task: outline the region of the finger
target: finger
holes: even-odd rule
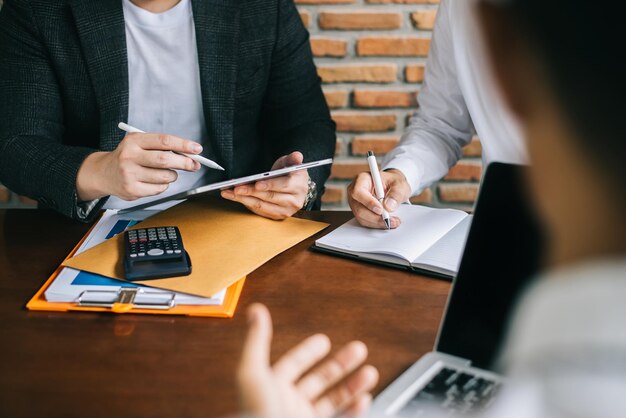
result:
[[[348,409],[364,394],[373,389],[378,380],[378,372],[373,366],[364,366],[334,389],[333,389],[316,402],[314,407],[319,417],[331,417],[336,415],[343,410]]]
[[[360,173],[354,181],[349,190],[349,198],[358,202],[372,212],[379,216],[382,215],[383,207],[373,193],[373,182],[370,173]]]
[[[388,188],[385,194],[385,198],[383,203],[386,210],[390,212],[396,211],[400,204],[408,200],[411,193],[411,190],[409,185],[405,178],[402,176],[400,177],[396,177],[396,179],[390,183]]]
[[[305,197],[302,192],[298,197],[298,195],[287,193],[271,191],[257,191],[253,189],[249,189],[246,195],[239,195],[244,196],[253,197],[258,199],[284,208],[297,210],[301,208]],[[239,194],[235,189],[235,195]]]
[[[271,169],[275,170],[287,167],[294,165],[301,164],[303,161],[303,154],[297,151],[281,157],[276,160]]]
[[[221,194],[223,198],[241,203],[251,211],[261,216],[275,220],[282,220],[287,218],[296,212],[288,208],[264,201],[255,197],[249,196],[243,196],[237,195],[232,192],[228,193],[230,191],[223,191]]]
[[[294,382],[304,373],[328,354],[331,346],[329,338],[325,335],[321,334],[317,334],[306,339],[283,356],[274,364],[273,369],[276,376],[285,381],[290,382]]]
[[[356,341],[345,346],[331,358],[325,361],[301,379],[296,388],[308,399],[315,399],[332,387],[338,382],[344,379],[360,366],[364,362],[367,357],[367,348],[364,343]]]
[[[138,158],[138,164],[145,167],[164,169],[176,169],[188,171],[195,171],[199,168],[199,164],[188,157],[170,152],[162,151],[143,151]]]
[[[300,171],[293,172],[286,175],[267,180],[262,180],[255,183],[253,187],[257,190],[264,191],[271,190],[294,194],[305,193],[308,189],[308,173],[305,169]]]
[[[173,170],[163,169],[155,169],[151,168],[141,167],[137,174],[137,180],[145,183],[158,184],[167,184],[175,182],[177,180],[178,176],[177,172]]]
[[[343,418],[355,418],[363,416],[367,412],[371,406],[372,402],[372,397],[370,393],[366,393],[357,398],[354,403],[347,408],[341,416]]]
[[[145,197],[157,195],[164,192],[169,188],[169,184],[156,184],[146,183],[135,181],[124,187],[123,186],[121,193],[117,196],[124,200],[130,201]]]
[[[240,362],[239,377],[244,380],[260,368],[269,369],[270,365],[270,351],[272,336],[272,323],[270,314],[267,308],[261,304],[255,303],[249,307],[247,312],[248,322],[248,331],[242,353],[242,357]]]
[[[146,150],[167,150],[185,153],[198,154],[202,152],[202,146],[196,142],[171,135],[163,134],[152,134],[148,133],[146,134],[132,134],[136,136],[135,142],[142,148]]]
[[[354,201],[349,202],[352,211],[360,225],[368,228],[377,229],[385,229],[387,228],[381,215],[377,215],[364,206],[358,202]],[[400,218],[391,216],[390,219],[390,225],[392,229],[394,229],[400,226],[401,222]]]

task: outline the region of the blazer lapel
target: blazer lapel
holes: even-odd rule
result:
[[[239,5],[237,0],[192,0],[192,4],[195,26],[204,114],[207,127],[208,136],[219,163],[225,167],[227,173],[232,172],[233,155],[234,93],[235,93],[239,28]]]
[[[129,86],[125,26],[121,0],[70,0],[70,5],[75,21],[79,37],[96,98],[100,114],[100,147],[106,151],[110,151],[117,147],[124,134],[116,126],[121,121],[126,121],[128,114],[128,104]]]

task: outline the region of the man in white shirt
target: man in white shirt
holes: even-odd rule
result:
[[[425,80],[419,96],[419,108],[413,117],[398,146],[387,154],[383,160],[381,176],[385,190],[384,207],[391,213],[411,196],[418,195],[427,187],[444,176],[448,171],[462,156],[462,150],[471,140],[476,131],[480,136],[483,150],[483,161],[485,165],[494,161],[514,163],[523,163],[527,161],[525,146],[519,127],[506,108],[494,84],[491,72],[485,61],[485,52],[480,39],[479,29],[469,0],[441,0],[426,68]],[[375,228],[386,228],[381,218],[383,206],[374,196],[372,179],[368,171],[358,175],[349,188],[349,204],[357,220],[364,226]],[[397,227],[401,222],[400,218],[391,216],[391,228]]]
[[[583,0],[481,0],[478,8],[495,74],[510,108],[521,123],[533,163],[527,179],[533,201],[543,222],[549,246],[547,271],[536,279],[518,304],[502,356],[502,369],[509,378],[492,408],[486,411],[482,418],[550,418],[579,417],[612,418],[623,417],[626,409],[626,303],[626,171],[626,143],[620,121],[626,111],[623,98],[626,93],[626,55],[622,46],[625,40],[618,3],[590,9]],[[367,393],[375,384],[377,375],[369,366],[362,366],[366,352],[360,344],[352,343],[319,367],[307,372],[328,350],[328,340],[318,335],[306,341],[278,361],[272,368],[269,363],[270,325],[268,311],[257,305],[250,309],[251,326],[239,372],[240,387],[245,411],[257,418],[310,417],[319,418],[364,411],[370,399]],[[580,59],[581,52],[597,51],[593,61]]]

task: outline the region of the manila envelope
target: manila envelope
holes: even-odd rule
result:
[[[281,221],[273,221],[251,213],[240,204],[209,196],[191,199],[142,222],[132,229],[150,227],[175,225],[179,228],[185,248],[190,256],[192,264],[192,273],[188,276],[134,282],[154,287],[206,297],[210,297],[244,277],[277,255],[327,227],[328,224],[295,218],[291,218]],[[124,279],[123,257],[124,251],[123,234],[120,234],[91,249],[65,261],[63,265],[117,279]]]

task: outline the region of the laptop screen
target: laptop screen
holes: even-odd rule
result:
[[[483,183],[458,274],[451,293],[437,344],[437,351],[471,360],[475,367],[492,369],[504,338],[509,319],[518,297],[539,269],[543,252],[540,230],[529,206],[522,183],[523,167],[495,162],[488,167]]]

